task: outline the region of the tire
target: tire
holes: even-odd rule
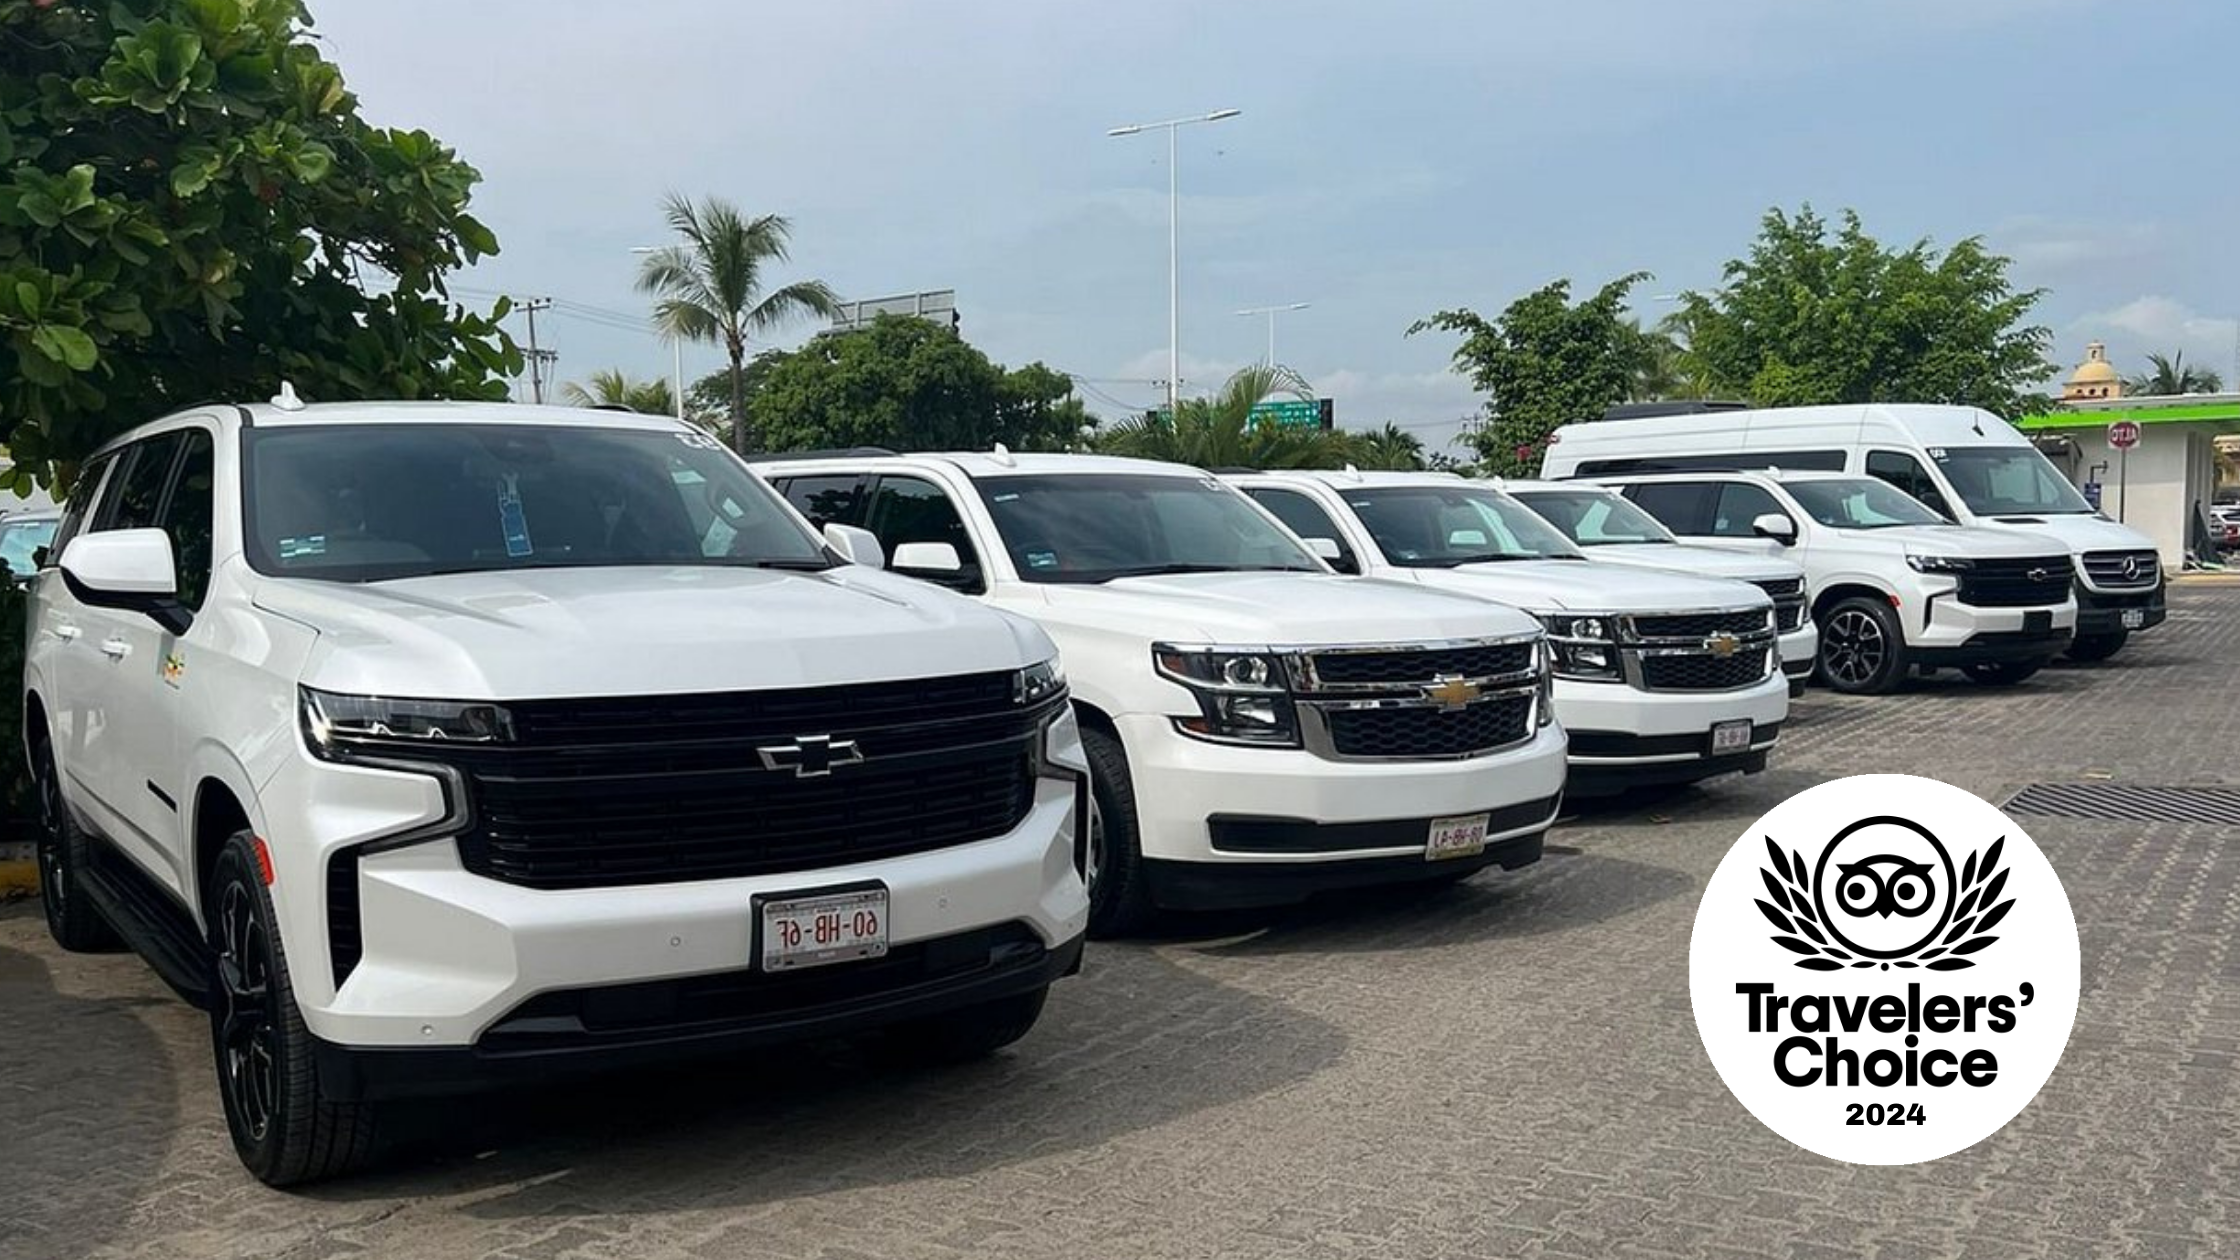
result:
[[[2081,662],[2096,662],[2111,658],[2127,643],[2129,633],[2126,629],[2107,633],[2075,636],[2065,653],[2069,660]]]
[[[950,1065],[980,1060],[1021,1039],[1033,1028],[1042,1013],[1048,993],[1047,985],[1029,992],[965,1007],[889,1029],[883,1039],[884,1057],[891,1062],[934,1065]]]
[[[230,837],[219,854],[207,904],[212,968],[210,1015],[214,1060],[228,1128],[241,1163],[265,1184],[282,1187],[338,1176],[365,1165],[374,1151],[375,1111],[369,1105],[331,1102],[318,1094],[312,1043],[293,995],[288,963],[277,932],[274,906],[263,880],[252,834],[244,829]]]
[[[1816,667],[1816,680],[1836,691],[1847,694],[1885,694],[1895,689],[1907,672],[1901,625],[1885,601],[1856,596],[1841,600],[1829,609],[1820,623],[1820,652]]]
[[[2043,662],[2032,661],[2028,662],[1984,662],[1962,666],[1963,672],[1971,679],[1981,684],[1993,686],[2007,686],[2019,683],[2033,676],[2043,668]]]
[[[79,826],[64,801],[59,772],[47,740],[39,738],[34,751],[34,772],[40,821],[35,846],[42,902],[50,936],[62,949],[73,952],[98,952],[118,948],[119,936],[92,903],[84,888],[82,873],[89,862],[91,839]]]
[[[1087,727],[1081,732],[1092,772],[1092,808],[1090,848],[1083,865],[1090,903],[1088,935],[1099,939],[1138,933],[1149,927],[1156,916],[1144,870],[1132,783],[1124,750],[1114,735]]]

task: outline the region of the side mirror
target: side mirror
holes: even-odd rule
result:
[[[1785,546],[1794,544],[1797,537],[1797,529],[1794,521],[1788,516],[1778,513],[1767,513],[1757,516],[1752,523],[1752,531],[1756,536],[1771,539]]]
[[[963,569],[962,559],[953,544],[941,541],[899,543],[887,564],[894,571],[916,571],[954,575]]]
[[[877,537],[869,531],[858,527],[829,522],[823,528],[823,535],[827,543],[848,563],[876,569],[885,567],[885,556]]]
[[[59,567],[67,588],[78,601],[89,606],[143,612],[172,633],[182,633],[191,619],[177,600],[177,578],[175,560],[170,540],[163,530],[150,528],[83,534],[73,539],[64,550]]]

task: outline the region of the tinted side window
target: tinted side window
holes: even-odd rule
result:
[[[214,516],[214,448],[211,434],[198,428],[186,431],[184,454],[163,513],[161,525],[172,541],[178,575],[178,599],[188,610],[200,610],[211,575]]]
[[[1868,474],[1892,485],[1950,520],[1952,514],[1946,501],[1925,469],[1917,459],[1903,452],[1873,451],[1868,454],[1865,467]]]
[[[820,531],[827,523],[858,525],[862,524],[864,478],[852,474],[805,476],[781,480],[778,484],[788,501]]]
[[[1622,492],[1676,534],[1703,536],[1712,532],[1714,502],[1718,484],[1710,482],[1680,482],[1625,486]]]
[[[105,476],[115,462],[113,454],[91,461],[82,469],[67,499],[57,532],[44,557],[42,567],[57,562],[69,541],[85,529],[93,514],[92,509],[101,490]]]
[[[919,572],[923,576],[976,594],[985,587],[978,558],[959,513],[945,492],[933,483],[914,477],[882,476],[870,498],[867,527],[876,535],[891,563],[899,546],[908,543],[947,543],[955,549],[962,566],[956,574]],[[911,572],[896,566],[898,572]]]
[[[93,527],[94,532],[154,527],[158,522],[159,513],[177,454],[186,434],[176,431],[137,442],[120,455],[120,463],[112,477],[113,487],[105,493]]]
[[[1751,525],[1757,517],[1765,514],[1790,515],[1770,493],[1759,486],[1740,482],[1734,482],[1721,485],[1710,534],[1720,537],[1743,538],[1756,537]]]
[[[1795,471],[1842,471],[1845,467],[1845,453],[1840,450],[1799,450],[1735,452],[1681,456],[1632,457],[1582,461],[1574,476],[1608,476],[1662,472],[1760,470],[1771,467]]]
[[[1246,492],[1292,531],[1303,539],[1327,539],[1337,544],[1339,554],[1334,566],[1346,572],[1358,572],[1358,566],[1352,549],[1335,523],[1325,510],[1304,494],[1296,491],[1253,487]]]

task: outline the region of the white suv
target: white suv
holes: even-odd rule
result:
[[[1440,473],[1348,472],[1238,473],[1227,477],[1345,570],[1529,609],[1547,628],[1552,642],[1555,712],[1568,733],[1573,793],[1612,792],[1645,785],[1693,782],[1730,772],[1762,770],[1789,711],[1770,598],[1744,583],[1593,565],[1553,527],[1490,484]]]
[[[1592,484],[1497,480],[1494,484],[1562,532],[1590,559],[1599,563],[1747,582],[1765,591],[1775,606],[1782,669],[1789,678],[1792,698],[1801,694],[1816,665],[1819,632],[1806,610],[1805,575],[1800,567],[1785,560],[1682,544],[1661,523],[1615,491]]]
[[[1090,880],[1093,932],[1118,933],[1142,926],[1155,907],[1210,908],[1293,901],[1322,888],[1459,878],[1493,863],[1512,868],[1537,860],[1564,787],[1564,732],[1550,720],[1542,631],[1528,616],[1484,602],[1335,575],[1248,499],[1202,472],[1168,464],[1084,456],[1006,454],[863,456],[775,461],[759,466],[812,521],[865,525],[881,539],[893,569],[949,585],[1040,621],[1062,648],[1095,779]]]
[[[31,599],[24,724],[48,825],[39,846],[47,921],[65,948],[93,948],[121,935],[173,986],[208,1006],[225,1114],[242,1162],[275,1185],[337,1174],[366,1159],[379,1101],[875,1028],[943,1056],[985,1053],[1026,1033],[1052,980],[1077,970],[1086,922],[1087,768],[1050,639],[1030,623],[877,570],[870,539],[848,530],[821,540],[733,455],[687,425],[634,415],[481,404],[302,405],[286,394],[272,406],[198,408],[136,429],[87,462]]]
[[[2079,618],[2067,552],[2019,531],[1952,525],[1909,495],[1876,478],[1831,472],[1698,472],[1603,479],[1690,543],[1792,559],[1807,572],[1813,617],[1820,627],[1819,679],[1839,692],[1878,693],[1894,689],[1911,670],[1957,667],[1981,683],[2010,684],[2029,677],[2069,645]]]

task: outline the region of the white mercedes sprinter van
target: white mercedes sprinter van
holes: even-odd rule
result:
[[[2121,648],[2130,633],[2158,625],[2166,616],[2165,590],[2158,553],[2148,536],[2102,516],[2014,426],[1982,408],[1939,405],[1869,404],[1748,410],[1714,409],[1565,426],[1552,435],[1542,467],[1545,477],[1559,478],[1773,467],[1793,471],[1836,471],[1873,476],[1897,486],[1956,524],[2018,530],[2070,554],[2079,622],[2068,656],[2083,660],[2105,659]]]

